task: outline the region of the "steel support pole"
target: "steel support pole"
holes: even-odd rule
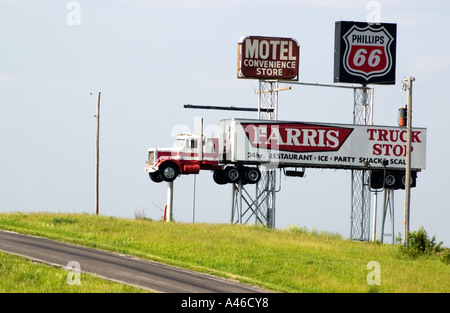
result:
[[[232,184],[232,193],[231,210],[231,219],[230,223],[234,223],[235,218],[236,202],[236,188],[235,184]]]
[[[96,152],[95,173],[95,211],[98,216],[99,212],[99,148],[100,140],[99,142],[100,128],[100,100],[101,94],[99,91],[97,99],[96,116],[96,122],[97,120],[96,127]]]
[[[381,242],[384,243],[384,240],[385,236],[391,236],[391,241],[393,245],[395,243],[394,224],[394,190],[392,189],[384,189],[384,195],[383,214],[382,218],[381,237]],[[386,234],[384,230],[385,228],[386,217],[388,213],[389,210],[390,219],[392,224],[391,225],[391,234]]]
[[[242,219],[243,211],[242,204],[243,198],[242,190],[243,188],[242,179],[238,181],[239,195],[239,224],[242,224]]]
[[[194,174],[193,189],[193,195],[192,212],[192,223],[195,223],[195,216],[196,200],[196,180],[197,174]]]
[[[372,237],[372,241],[376,241],[376,235],[377,217],[377,205],[378,195],[378,191],[375,191],[374,194],[373,212],[373,218]]]
[[[168,182],[167,186],[167,200],[166,217],[166,221],[169,222],[173,221],[173,192],[174,182],[172,181],[173,182]]]
[[[404,245],[407,246],[408,244],[408,238],[410,218],[410,196],[411,166],[411,146],[412,124],[412,84],[415,79],[416,78],[410,77],[406,80],[407,84],[407,127],[407,140],[406,147],[407,145],[405,176],[405,205],[404,212],[405,210],[405,215],[404,222],[405,220],[404,239]]]

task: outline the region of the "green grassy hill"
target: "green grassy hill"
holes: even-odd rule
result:
[[[450,292],[450,266],[441,261],[437,255],[423,256],[413,259],[400,252],[399,246],[346,240],[337,235],[309,232],[297,227],[286,230],[272,230],[261,227],[224,224],[204,224],[170,223],[140,219],[124,219],[86,214],[13,213],[0,215],[0,228],[107,250],[111,250],[165,263],[250,283],[273,291],[290,293],[307,292]],[[0,266],[0,275],[7,278],[6,268]],[[373,284],[375,278],[379,278],[379,284]]]

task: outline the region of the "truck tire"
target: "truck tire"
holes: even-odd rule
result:
[[[224,173],[225,180],[229,183],[238,183],[241,178],[242,177],[241,172],[238,167],[233,166],[229,166],[225,168]]]
[[[412,188],[416,187],[417,172],[415,171],[411,171],[410,182],[410,188]],[[401,178],[401,189],[405,189],[406,185],[405,183],[406,179],[406,172],[402,171],[401,172],[400,176]]]
[[[222,170],[215,170],[213,174],[213,179],[217,184],[222,185],[227,184],[227,180],[225,178],[224,171]]]
[[[261,173],[259,169],[256,167],[250,167],[245,169],[245,180],[250,184],[254,184],[258,183],[261,177]]]
[[[399,189],[395,187],[398,185],[397,178],[394,172],[387,171],[385,176],[384,179],[385,188],[392,189]]]
[[[161,179],[167,182],[171,182],[175,180],[176,179],[180,172],[179,166],[175,163],[171,162],[163,162],[159,167],[159,171]]]
[[[157,172],[153,172],[149,173],[149,176],[152,181],[158,183],[163,181],[161,177],[160,178],[160,174],[158,170]]]

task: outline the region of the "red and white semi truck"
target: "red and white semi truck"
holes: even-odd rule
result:
[[[178,175],[185,174],[198,174],[200,170],[209,170],[214,172],[213,177],[215,182],[219,184],[233,183],[237,182],[241,179],[245,179],[246,183],[257,183],[262,175],[256,166],[248,167],[243,164],[235,165],[227,165],[221,162],[219,155],[222,151],[219,138],[206,137],[189,133],[181,133],[176,137],[176,141],[171,148],[149,148],[147,163],[145,168],[149,175],[152,181],[157,182],[165,181],[169,182],[175,180]]]
[[[172,181],[180,174],[197,174],[201,170],[212,170],[214,181],[219,184],[235,183],[242,179],[243,182],[253,184],[258,182],[261,176],[259,166],[267,166],[271,168],[309,168],[362,169],[375,171],[391,171],[400,172],[405,169],[407,133],[405,128],[386,126],[335,124],[239,119],[225,119],[220,122],[220,136],[216,138],[184,133],[178,135],[172,148],[150,148],[145,168],[154,182]],[[415,173],[425,168],[426,158],[426,128],[413,128],[411,138],[412,146],[411,168]]]

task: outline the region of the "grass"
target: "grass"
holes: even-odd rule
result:
[[[274,291],[291,293],[298,292],[450,292],[450,266],[441,261],[437,256],[427,256],[411,259],[401,254],[397,246],[346,240],[337,235],[317,232],[295,227],[285,230],[272,230],[262,227],[221,224],[204,224],[168,223],[143,219],[124,219],[86,214],[12,213],[0,215],[0,228],[59,240],[106,250],[111,250],[190,269],[196,270],[253,284]],[[380,267],[381,285],[369,285],[366,278],[372,271],[366,265],[371,261],[377,261]],[[4,275],[5,270],[1,267],[0,275]],[[63,277],[68,273],[61,270]],[[0,291],[4,288],[0,283]],[[56,289],[65,287],[60,285]]]
[[[100,292],[123,293],[131,293],[144,292],[143,289],[114,282],[99,278],[93,275],[81,273],[78,281],[74,279],[74,275],[69,277],[69,272],[63,269],[36,263],[23,257],[0,252],[0,292],[3,293],[88,293]],[[67,282],[68,276],[70,282],[79,282],[79,284]]]

